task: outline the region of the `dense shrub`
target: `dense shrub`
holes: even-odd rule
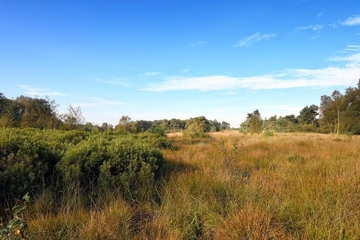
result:
[[[53,159],[51,155],[47,150],[43,142],[37,141],[33,141],[32,135],[33,133],[31,130],[23,131],[16,129],[7,130],[3,128],[0,132],[0,192],[0,197],[2,198],[8,196],[18,197],[21,196],[27,192],[32,192],[38,189],[45,184],[47,178],[51,172],[51,162]]]
[[[66,193],[71,195],[73,191],[78,191],[82,194],[86,194],[103,191],[117,191],[131,197],[137,197],[140,185],[146,188],[146,184],[152,184],[155,179],[157,172],[163,161],[162,154],[156,149],[170,147],[170,143],[165,136],[154,134],[124,135],[100,133],[91,133],[79,131],[68,131],[28,129],[11,129],[1,128],[0,133],[0,203],[6,197],[19,197],[28,192],[35,194],[46,187],[53,189],[59,197]]]

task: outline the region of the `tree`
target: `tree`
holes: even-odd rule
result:
[[[75,108],[71,105],[70,104],[68,105],[67,114],[66,112],[63,116],[62,114],[62,119],[66,130],[72,130],[81,128],[85,121],[85,119],[82,114],[81,108],[79,107]]]
[[[6,107],[9,103],[10,100],[6,98],[3,94],[4,93],[0,93],[0,116],[1,116]]]
[[[216,120],[211,121],[213,120],[209,120],[210,127],[210,131],[212,132],[216,132],[220,131],[221,127],[221,123],[219,122],[215,119]]]
[[[203,137],[207,136],[207,133],[210,132],[210,126],[209,122],[204,116],[200,116],[200,117],[191,118],[188,120],[187,121],[186,125],[186,129],[184,132],[185,135],[193,137]]]
[[[269,119],[265,119],[263,122],[263,129],[270,131],[272,131],[276,129],[277,123],[277,115],[273,115],[275,116],[271,116]]]
[[[316,132],[318,125],[318,120],[316,117],[320,114],[318,113],[319,107],[313,104],[314,105],[304,107],[300,112],[300,115],[296,118],[298,119],[300,124],[298,126],[297,130],[299,130],[309,132]]]
[[[332,133],[336,133],[339,135],[342,127],[341,124],[341,120],[343,116],[344,106],[345,108],[344,100],[344,96],[337,90],[333,91],[333,92],[331,96],[327,96],[325,95],[321,96],[320,111],[320,123],[322,131],[324,131]]]
[[[305,124],[309,124],[314,123],[316,122],[316,118],[318,115],[318,113],[319,107],[313,104],[314,105],[304,107],[300,112],[300,114],[298,117],[301,123]]]
[[[118,125],[116,127],[116,132],[121,133],[130,133],[131,131],[131,126],[132,122],[130,117],[127,115],[123,115],[120,119]]]
[[[88,132],[92,132],[93,128],[93,124],[90,122],[86,122],[84,126],[83,125],[83,130],[87,131]]]
[[[255,133],[259,134],[261,132],[262,128],[262,122],[261,115],[258,109],[257,109],[252,113],[248,113],[248,118],[250,122],[250,129],[251,133]]]
[[[242,132],[244,134],[248,134],[246,133],[250,132],[250,118],[247,117],[245,121],[243,121],[240,125],[240,132]],[[248,115],[249,117],[249,114]]]
[[[21,117],[21,112],[22,110],[20,106],[17,102],[9,100],[7,103],[2,106],[0,117],[0,126],[5,127],[18,127],[20,123]]]
[[[135,133],[139,133],[147,131],[152,125],[152,121],[140,120],[135,120],[137,121],[132,122],[131,127],[131,132]]]
[[[223,121],[222,120],[221,127],[222,130],[230,129],[230,123]]]
[[[360,81],[359,79],[358,88],[350,88],[352,87],[347,88],[344,97],[343,102],[344,100],[344,110],[342,118],[343,131],[350,132],[354,134],[360,134]]]
[[[186,125],[186,120],[184,120],[172,118],[173,119],[169,120],[169,126],[168,124],[169,130],[170,131],[176,132],[184,130]]]

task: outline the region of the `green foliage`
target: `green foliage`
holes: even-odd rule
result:
[[[266,130],[265,132],[264,130],[264,136],[269,137],[274,136],[274,132],[270,130]]]
[[[248,113],[247,116],[246,120],[240,124],[240,131],[244,133],[245,134],[249,133],[247,132],[255,133],[259,134],[262,130],[263,122],[261,118],[261,114],[260,114],[259,110],[256,109],[253,113]]]
[[[147,140],[152,138],[140,137],[124,136],[120,138],[106,139],[98,135],[94,135],[69,149],[59,163],[57,167],[61,174],[64,185],[69,186],[73,186],[76,191],[80,189],[87,192],[110,191],[121,191],[124,197],[134,198],[138,197],[139,187],[150,183],[155,180],[155,175],[157,171],[162,164],[163,159],[161,153],[149,144]]]
[[[199,116],[201,117],[191,118],[189,119],[186,124],[186,130],[184,131],[184,135],[187,136],[199,138],[205,137],[209,134],[206,133],[210,132],[210,124],[208,120],[203,116]]]
[[[81,131],[71,131],[24,129],[12,129],[0,128],[0,202],[10,198],[16,198],[28,192],[35,194],[39,193],[46,188],[52,188],[60,198],[64,195],[72,195],[68,190],[77,191],[81,194],[92,194],[102,191],[118,191],[125,196],[133,198],[141,195],[140,186],[148,185],[155,181],[163,162],[162,154],[156,149],[172,147],[170,143],[165,136],[154,134],[123,135],[103,133],[92,133]]]
[[[0,230],[0,235],[1,239],[8,240],[32,239],[28,231],[27,221],[23,215],[24,210],[25,212],[26,206],[30,200],[29,194],[25,194],[23,197],[24,202],[20,203],[20,205],[15,205],[12,209],[12,217],[8,222],[5,228],[1,229]]]
[[[131,118],[127,115],[123,115],[120,119],[118,125],[116,127],[116,132],[119,133],[131,133],[131,127],[132,123]]]
[[[69,130],[80,129],[83,124],[85,123],[85,119],[82,114],[81,108],[79,107],[76,108],[71,105],[68,105],[67,113],[63,114],[61,117],[64,124],[64,128],[65,130]]]
[[[123,197],[133,199],[142,198],[140,190],[152,185],[152,184],[155,179],[155,175],[163,163],[162,154],[148,145],[140,141],[128,140],[118,140],[112,142],[108,150],[109,158],[100,165],[99,182],[98,183],[102,190],[111,190],[109,191],[119,190],[123,193]]]
[[[333,133],[337,133],[337,134],[350,132],[354,134],[360,134],[360,81],[359,79],[358,86],[354,88],[350,87],[346,89],[345,94],[341,94],[339,91],[335,90],[330,97],[326,95],[321,96],[320,112],[320,116],[319,120],[322,132]]]
[[[34,141],[36,137],[36,132],[31,129],[27,130],[13,129],[0,129],[0,136],[0,198],[10,194],[14,197],[18,197],[25,194],[27,192],[33,192],[40,188],[45,184],[47,177],[52,171],[51,167],[53,158],[42,141]]]
[[[316,117],[318,114],[319,107],[313,104],[314,105],[304,107],[300,112],[300,114],[298,117],[301,123],[306,124],[311,124],[316,122]]]

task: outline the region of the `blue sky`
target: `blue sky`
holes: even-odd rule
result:
[[[184,0],[120,1],[34,1],[2,0],[0,6],[0,91],[8,98],[15,98],[21,95],[41,98],[48,96],[59,104],[59,112],[65,112],[68,104],[75,107],[80,106],[86,121],[101,125],[106,122],[116,125],[122,115],[128,115],[134,120],[147,120],[179,118],[184,119],[203,115],[209,119],[230,122],[232,127],[238,127],[249,112],[258,108],[263,118],[277,115],[298,114],[303,107],[313,104],[319,105],[321,95],[329,95],[336,89],[341,91],[350,86],[355,87],[360,77],[360,2],[352,0],[263,0],[241,1]]]

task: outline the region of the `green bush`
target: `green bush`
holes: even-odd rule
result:
[[[163,157],[160,152],[149,145],[138,141],[123,139],[113,141],[109,147],[108,154],[109,152],[109,158],[101,164],[100,171],[99,186],[103,190],[108,190],[113,191],[117,189],[121,191],[123,196],[127,198],[139,198],[143,194],[140,192],[146,190],[146,188],[151,187],[158,174],[159,170],[163,163]]]
[[[163,162],[163,155],[156,149],[172,147],[170,143],[165,136],[154,134],[130,134],[126,135],[99,133],[91,133],[79,131],[70,131],[27,129],[11,129],[1,128],[0,133],[0,203],[6,198],[17,198],[27,193],[36,194],[45,188],[51,188],[60,199],[65,195],[69,196],[76,191],[86,195],[106,191],[119,191],[125,196],[133,198],[139,195],[140,187],[147,188],[153,183]]]
[[[51,162],[53,159],[52,155],[48,151],[43,142],[33,140],[33,134],[32,130],[2,129],[0,132],[0,185],[0,199],[11,196],[17,198],[28,192],[34,192],[46,184],[48,178],[51,174],[52,170]]]

